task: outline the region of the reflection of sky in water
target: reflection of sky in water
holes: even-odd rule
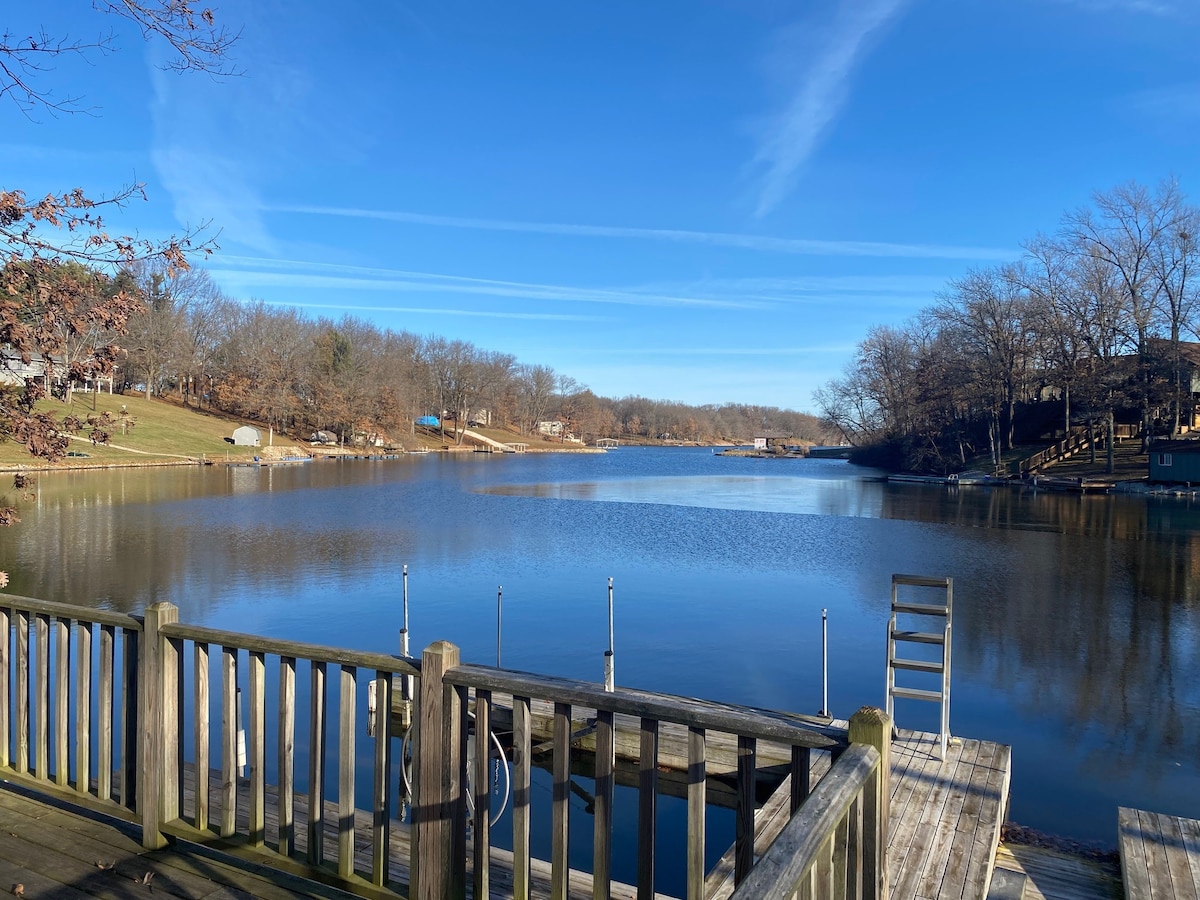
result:
[[[597,681],[607,640],[606,583],[616,579],[617,681],[627,685],[812,713],[820,703],[820,612],[830,610],[830,706],[839,714],[882,701],[888,582],[894,572],[952,575],[956,582],[952,729],[1014,745],[1013,817],[1027,825],[1112,843],[1116,803],[1194,814],[1200,803],[1200,507],[1186,500],[1050,495],[1006,488],[889,485],[841,461],[725,459],[706,450],[623,449],[609,455],[429,455],[384,463],[321,462],[286,468],[131,470],[41,477],[36,501],[22,508],[23,522],[0,540],[0,568],[13,572],[13,593],[135,611],[160,598],[178,603],[183,621],[338,646],[394,652],[398,641],[402,565],[409,565],[414,649],[444,637],[459,644],[467,661],[494,662],[496,587],[504,588],[504,662],[512,667]],[[902,724],[932,728],[935,708],[913,702],[899,709]]]
[[[864,492],[859,482],[846,479],[730,476],[662,476],[623,480],[557,483],[493,487],[484,489],[487,493],[568,500],[659,504],[717,509],[806,514],[878,517],[882,511],[882,495],[880,491]]]

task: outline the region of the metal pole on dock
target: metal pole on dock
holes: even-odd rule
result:
[[[501,668],[501,650],[502,628],[502,586],[498,586],[497,593],[497,608],[496,663],[497,668]]]
[[[605,690],[609,692],[613,691],[615,687],[614,658],[614,624],[613,601],[613,579],[609,576],[608,583],[608,648],[605,654]]]
[[[410,658],[409,647],[409,613],[408,590],[408,574],[406,563],[402,568],[402,627],[400,631],[400,655],[405,658]],[[414,688],[413,676],[405,674],[402,678],[402,698],[407,701],[413,700]]]
[[[829,716],[828,687],[828,632],[827,609],[823,607],[822,612],[822,704],[820,714],[824,716]]]

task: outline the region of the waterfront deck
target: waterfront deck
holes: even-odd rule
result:
[[[244,848],[236,861],[186,848],[148,851],[141,847],[137,831],[125,824],[89,818],[23,792],[0,790],[0,889],[22,882],[26,897],[145,896],[146,886],[139,881],[152,871],[152,888],[167,895],[194,898],[315,896],[348,897],[343,891],[282,872],[263,873],[249,869]],[[972,740],[954,741],[944,762],[937,759],[937,735],[902,731],[892,746],[891,810],[888,854],[892,900],[942,900],[985,897],[998,842],[1010,775],[1008,747]],[[756,853],[763,853],[787,823],[790,783],[785,779],[755,815]],[[411,833],[407,825],[393,821],[387,879],[394,884],[408,883]],[[708,873],[704,890],[707,900],[723,900],[733,893],[734,847]],[[512,897],[512,853],[492,847],[492,897]],[[307,854],[308,807],[300,795],[295,808],[296,855]],[[266,787],[266,837],[269,845],[278,842],[277,789]],[[550,865],[534,860],[530,895],[551,897]],[[569,897],[592,898],[592,877],[586,872],[571,872]],[[326,858],[335,856],[337,804],[326,803]],[[221,821],[219,772],[210,773],[211,821]],[[829,770],[829,754],[813,754],[811,779],[814,784]],[[243,831],[248,821],[246,782],[239,781],[238,826]],[[185,804],[190,806],[194,795],[194,768],[185,769]],[[369,846],[356,847],[356,870],[370,868]],[[635,886],[613,883],[613,898],[634,898]],[[355,832],[368,834],[371,814],[358,810]],[[188,832],[176,829],[186,841]]]

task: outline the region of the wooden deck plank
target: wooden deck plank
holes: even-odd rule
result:
[[[961,850],[954,862],[959,863],[969,855],[963,845],[965,836],[974,841],[975,831],[962,828],[962,811],[975,783],[974,778],[981,751],[980,741],[964,741],[960,750],[958,766],[948,789],[943,806],[937,815],[933,838],[929,845],[927,861],[917,890],[918,897],[936,900],[941,896],[944,879],[950,892],[954,891],[956,884],[965,883],[957,876],[960,871],[965,875],[966,868],[959,865],[951,867],[952,851],[957,845]]]
[[[937,759],[936,736],[901,732],[893,746],[893,758],[901,757],[900,766],[894,765],[889,844],[889,875],[892,900],[922,900],[927,897],[950,900],[983,900],[987,893],[1008,791],[1011,755],[1007,747],[989,742],[955,740],[949,745],[945,761]]]
[[[987,892],[1007,807],[1011,778],[1011,749],[1004,745],[993,745],[995,752],[993,764],[987,770],[987,778],[981,789],[982,793],[980,808],[973,818],[965,823],[969,828],[972,821],[974,825],[974,837],[970,844],[972,852],[968,859],[963,885],[970,886],[970,892],[964,892],[963,897],[985,897]]]
[[[949,797],[958,782],[960,767],[966,774],[974,768],[972,763],[963,759],[963,748],[959,745],[952,749],[948,748],[945,760],[941,762],[929,790],[919,795],[920,802],[910,801],[907,818],[913,825],[911,839],[904,856],[904,861],[893,873],[891,897],[921,897],[920,885],[930,867],[939,862],[933,858],[934,845]]]
[[[1200,822],[1188,818],[1121,807],[1118,811],[1119,848],[1125,892],[1129,900],[1196,900],[1200,893]]]
[[[1028,845],[1002,843],[997,852],[996,869],[1006,869],[1024,874],[1028,877],[1023,900],[1120,900],[1124,897],[1118,865]]]
[[[994,856],[994,846],[999,842],[999,813],[988,808],[1002,805],[1007,790],[996,791],[989,785],[998,763],[1006,759],[1005,748],[995,744],[981,743],[976,756],[972,782],[966,787],[964,799],[955,824],[957,835],[950,852],[945,874],[945,883],[966,885],[974,878],[984,877],[977,872],[990,871]]]
[[[929,792],[935,789],[940,782],[941,774],[946,764],[939,760],[932,751],[932,742],[922,749],[910,738],[902,742],[910,748],[914,755],[903,776],[893,780],[891,793],[893,804],[890,811],[888,851],[889,873],[889,889],[893,897],[903,897],[897,891],[900,883],[912,867],[919,867],[923,862],[919,855],[919,841],[917,834]]]
[[[242,866],[172,850],[148,851],[142,847],[136,827],[124,822],[90,817],[14,791],[0,789],[0,862],[7,861],[9,867],[0,870],[11,874],[14,866],[30,872],[37,887],[0,873],[0,887],[10,888],[13,883],[26,883],[26,897],[38,896],[37,890],[49,891],[42,896],[134,896],[145,898],[148,887],[140,882],[148,872],[153,874],[149,887],[166,896],[210,899],[255,897],[278,900],[299,896],[348,897],[344,892],[272,872],[267,878]],[[37,875],[42,869],[53,884],[42,884]],[[32,854],[27,851],[31,844],[39,849]],[[42,857],[30,867],[31,856]]]

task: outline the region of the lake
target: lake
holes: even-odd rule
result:
[[[803,712],[821,707],[821,611],[829,609],[829,707],[837,717],[884,701],[886,629],[892,573],[947,575],[955,580],[951,731],[1013,745],[1012,820],[1046,831],[1114,847],[1118,804],[1195,816],[1200,808],[1200,590],[1200,506],[1186,499],[1051,494],[1006,488],[890,485],[842,461],[724,458],[704,449],[623,448],[610,454],[416,455],[393,461],[326,461],[268,468],[136,469],[42,475],[17,527],[2,532],[0,569],[12,573],[11,593],[134,612],[159,599],[175,602],[186,622],[348,647],[396,652],[401,618],[401,568],[409,566],[412,648],[443,638],[459,644],[466,661],[495,664],[497,588],[504,587],[503,663],[508,667],[600,681],[607,642],[607,578],[614,578],[618,684]],[[900,726],[935,729],[936,705],[899,701]],[[732,823],[718,811],[711,827],[732,840]],[[667,832],[677,813],[669,803],[662,808]],[[588,845],[589,825],[572,842]]]

